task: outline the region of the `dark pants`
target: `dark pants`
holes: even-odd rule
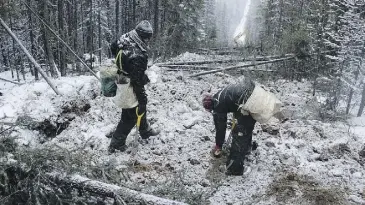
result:
[[[234,175],[242,175],[244,167],[243,166],[245,157],[249,152],[251,147],[252,139],[252,134],[256,121],[249,115],[243,115],[237,112],[234,115],[237,121],[236,127],[232,130],[232,142],[229,156],[227,160],[227,173]]]
[[[117,126],[117,127],[112,137],[112,139],[110,145],[111,146],[115,148],[117,148],[125,145],[126,141],[128,135],[132,129],[136,124],[137,121],[136,108],[133,108],[129,109],[122,109],[121,119]],[[147,122],[146,113],[142,116],[141,123],[139,130],[140,134],[147,132],[149,128],[149,126]]]

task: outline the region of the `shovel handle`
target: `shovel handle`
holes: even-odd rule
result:
[[[136,109],[137,120],[136,125],[139,129],[141,122],[141,120],[144,114],[145,113],[143,113],[139,115],[138,112],[138,106]]]
[[[235,128],[236,124],[236,119],[234,118],[232,119],[232,123],[231,130],[233,130]]]

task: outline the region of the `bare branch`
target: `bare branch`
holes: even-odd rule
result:
[[[1,80],[15,84],[20,85],[24,84],[25,83],[21,83],[9,80],[5,79],[1,77],[0,76],[0,80]]]

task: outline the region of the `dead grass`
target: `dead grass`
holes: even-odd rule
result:
[[[269,187],[267,192],[267,196],[275,196],[277,202],[281,204],[300,204],[323,205],[341,205],[345,204],[345,193],[338,188],[329,186],[325,186],[321,185],[313,179],[311,177],[298,175],[295,173],[290,173],[285,176],[274,181]]]
[[[173,175],[166,180],[166,183],[162,184],[156,184],[157,190],[156,188],[154,192],[153,190],[153,195],[155,195],[170,199],[184,202],[188,204],[194,205],[209,204],[207,198],[204,191],[200,190],[196,191],[193,191],[189,189],[186,183],[185,176],[184,176],[186,171],[182,170],[173,174]]]
[[[209,168],[206,173],[206,178],[213,186],[216,185],[218,186],[222,180],[226,178],[226,176],[224,172],[224,170],[222,170],[222,166],[223,168],[225,164],[227,159],[227,156],[224,155],[220,158],[216,159],[212,157],[210,161],[211,166]]]

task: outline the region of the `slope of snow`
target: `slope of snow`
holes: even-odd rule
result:
[[[0,121],[14,121],[20,116],[27,115],[36,120],[52,119],[60,114],[64,105],[71,102],[86,101],[91,107],[86,112],[76,115],[67,128],[55,137],[42,144],[38,141],[44,138],[38,131],[30,130],[25,127],[17,127],[14,136],[18,137],[18,141],[27,146],[48,147],[59,147],[71,151],[80,149],[94,156],[90,164],[110,167],[115,170],[128,174],[128,180],[119,182],[123,186],[132,187],[146,193],[154,194],[194,204],[315,204],[316,196],[307,196],[310,192],[306,184],[296,179],[310,177],[312,189],[322,194],[318,197],[326,197],[325,193],[340,193],[333,204],[364,204],[365,175],[363,159],[359,154],[365,142],[364,125],[360,123],[349,125],[340,122],[326,123],[316,120],[316,110],[312,109],[309,82],[290,82],[283,80],[266,84],[284,103],[292,119],[280,125],[272,124],[268,127],[277,127],[278,132],[269,134],[258,122],[255,127],[253,140],[258,143],[258,148],[252,152],[245,163],[246,169],[244,176],[225,176],[224,171],[225,159],[213,159],[209,152],[214,143],[214,126],[211,114],[205,111],[201,105],[202,95],[210,90],[214,93],[229,83],[235,83],[239,78],[218,73],[194,78],[187,78],[188,73],[180,72],[168,72],[158,66],[152,66],[148,72],[152,82],[147,86],[148,100],[148,117],[153,127],[161,129],[161,134],[139,144],[136,155],[124,153],[107,154],[107,148],[111,138],[105,137],[113,132],[120,118],[121,110],[114,106],[112,99],[100,96],[99,82],[91,76],[66,77],[53,81],[64,96],[56,96],[44,81],[9,87],[0,100]],[[277,182],[286,178],[290,174],[297,176],[289,179],[290,185]],[[134,128],[126,141],[130,146],[136,132]],[[130,169],[130,161],[137,161],[141,169]],[[353,121],[359,122],[360,118]],[[329,190],[321,192],[317,190]],[[188,54],[181,56],[185,58]]]

